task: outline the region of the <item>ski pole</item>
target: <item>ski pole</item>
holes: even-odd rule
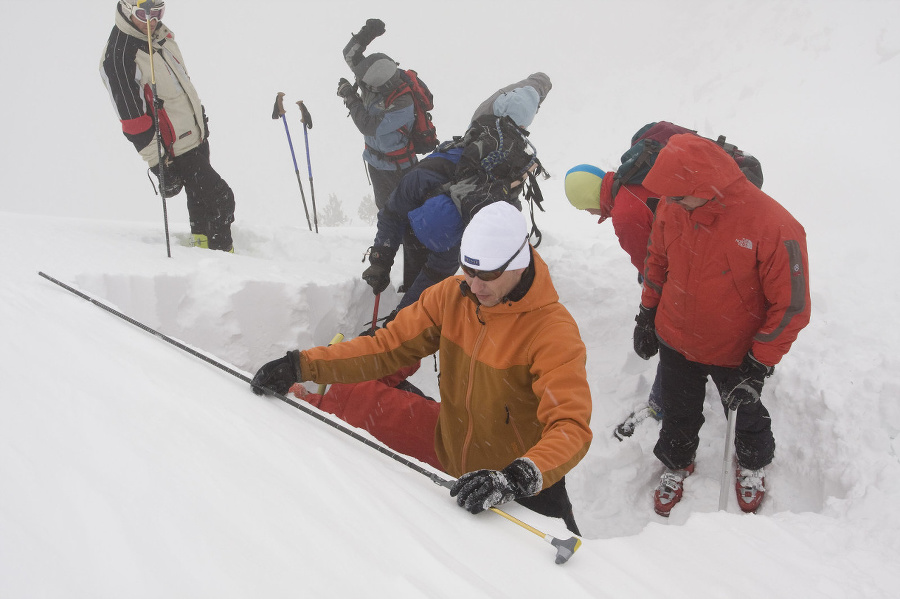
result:
[[[313,210],[313,221],[315,225],[315,232],[318,233],[317,214],[312,172],[311,167],[311,163],[307,130],[313,127],[311,116],[304,104],[302,100],[297,102],[301,112],[301,122],[303,125],[304,137],[311,193],[311,198]]]
[[[344,335],[341,333],[337,333],[328,344],[330,346],[336,343],[340,342],[344,339]],[[324,395],[327,385],[325,384],[321,384],[318,386],[317,393],[320,395]]]
[[[283,99],[284,93],[279,92],[276,97],[275,103],[272,116],[273,120],[282,119],[290,148],[296,175],[297,178],[306,217],[310,232],[313,228],[310,219],[300,173],[295,154],[287,122],[285,116],[286,113],[283,107]]]
[[[725,444],[725,449],[723,461],[719,502],[718,509],[723,510],[727,509],[730,484],[728,484],[731,479],[732,472],[737,409],[728,408],[727,429]]]
[[[562,540],[539,530],[498,508],[494,507],[489,507],[491,511],[497,514],[540,537],[552,545],[557,548],[557,553],[555,563],[560,564],[565,563],[575,552],[582,544],[581,539],[575,536]],[[431,478],[434,483],[447,488],[453,488],[454,481],[448,480],[436,475],[432,475]]]
[[[376,330],[377,326],[378,313],[379,309],[380,297],[380,293],[375,295],[375,300],[373,318],[371,328],[373,332]]]
[[[452,487],[453,483],[396,452],[359,434],[341,422],[331,419],[324,413],[305,403],[301,403],[268,389],[264,389],[267,395],[273,396],[299,410],[336,429],[415,471],[427,477],[435,483],[448,488]],[[252,384],[251,378],[214,358],[204,354],[120,312],[87,294],[72,287],[39,270],[38,275],[130,324],[235,377],[248,384]],[[539,536],[557,548],[556,564],[565,563],[583,543],[577,536],[562,540],[538,530],[496,508],[490,508],[496,513]]]
[[[171,254],[165,191],[165,183],[164,152],[160,124],[160,113],[162,106],[157,93],[155,74],[150,18],[150,10],[155,7],[155,2],[151,0],[138,0],[137,6],[145,9],[147,32],[148,50],[150,61],[151,89],[155,114],[155,132],[157,141],[160,193],[162,199],[167,255],[171,259]]]

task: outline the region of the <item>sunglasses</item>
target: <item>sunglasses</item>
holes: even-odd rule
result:
[[[165,7],[164,1],[156,4],[148,0],[146,0],[141,4],[149,4],[153,6],[148,9],[135,5],[131,7],[131,15],[138,19],[140,21],[146,23],[153,19],[160,21],[164,15]]]
[[[526,245],[528,241],[527,235],[522,244],[509,260],[496,269],[487,271],[473,269],[465,265],[460,262],[460,266],[465,275],[471,278],[477,278],[483,281],[488,282],[498,279],[505,271],[514,259],[519,255]]]

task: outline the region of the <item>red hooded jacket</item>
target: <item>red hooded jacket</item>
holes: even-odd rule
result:
[[[694,362],[731,367],[738,366],[749,349],[762,364],[776,365],[787,352],[801,329],[810,322],[810,299],[805,231],[786,209],[747,180],[732,158],[714,142],[695,135],[681,134],[672,136],[643,183],[647,189],[664,197],[657,208],[645,265],[642,304],[649,308],[658,307],[655,323],[659,339]],[[668,200],[673,196],[692,196],[712,200],[690,212]]]

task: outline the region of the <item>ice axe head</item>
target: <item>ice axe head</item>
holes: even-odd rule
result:
[[[555,561],[556,564],[562,564],[568,561],[575,552],[581,546],[582,542],[580,538],[576,537],[571,537],[566,540],[562,540],[555,538],[550,543],[557,548],[557,553]]]

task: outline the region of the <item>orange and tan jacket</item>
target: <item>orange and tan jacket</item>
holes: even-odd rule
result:
[[[655,323],[659,339],[694,362],[731,367],[739,366],[749,349],[761,363],[772,366],[779,362],[810,318],[810,298],[805,230],[786,209],[747,180],[732,158],[715,143],[689,133],[671,137],[642,185],[663,197],[657,208],[645,264],[642,304],[649,309],[658,306]],[[668,201],[667,196],[689,196],[714,199],[690,212]]]
[[[301,352],[301,379],[320,383],[357,382],[383,377],[439,350],[441,367],[440,386],[441,407],[435,434],[435,450],[444,469],[454,477],[478,469],[501,469],[520,456],[530,458],[542,473],[544,489],[561,479],[587,452],[593,435],[589,427],[592,403],[586,375],[586,351],[574,319],[559,302],[546,265],[536,252],[532,251],[536,274],[531,287],[521,301],[501,303],[489,308],[480,306],[471,294],[466,294],[463,277],[450,277],[426,290],[417,302],[400,311],[394,321],[371,337],[364,336],[328,347],[319,347]]]

